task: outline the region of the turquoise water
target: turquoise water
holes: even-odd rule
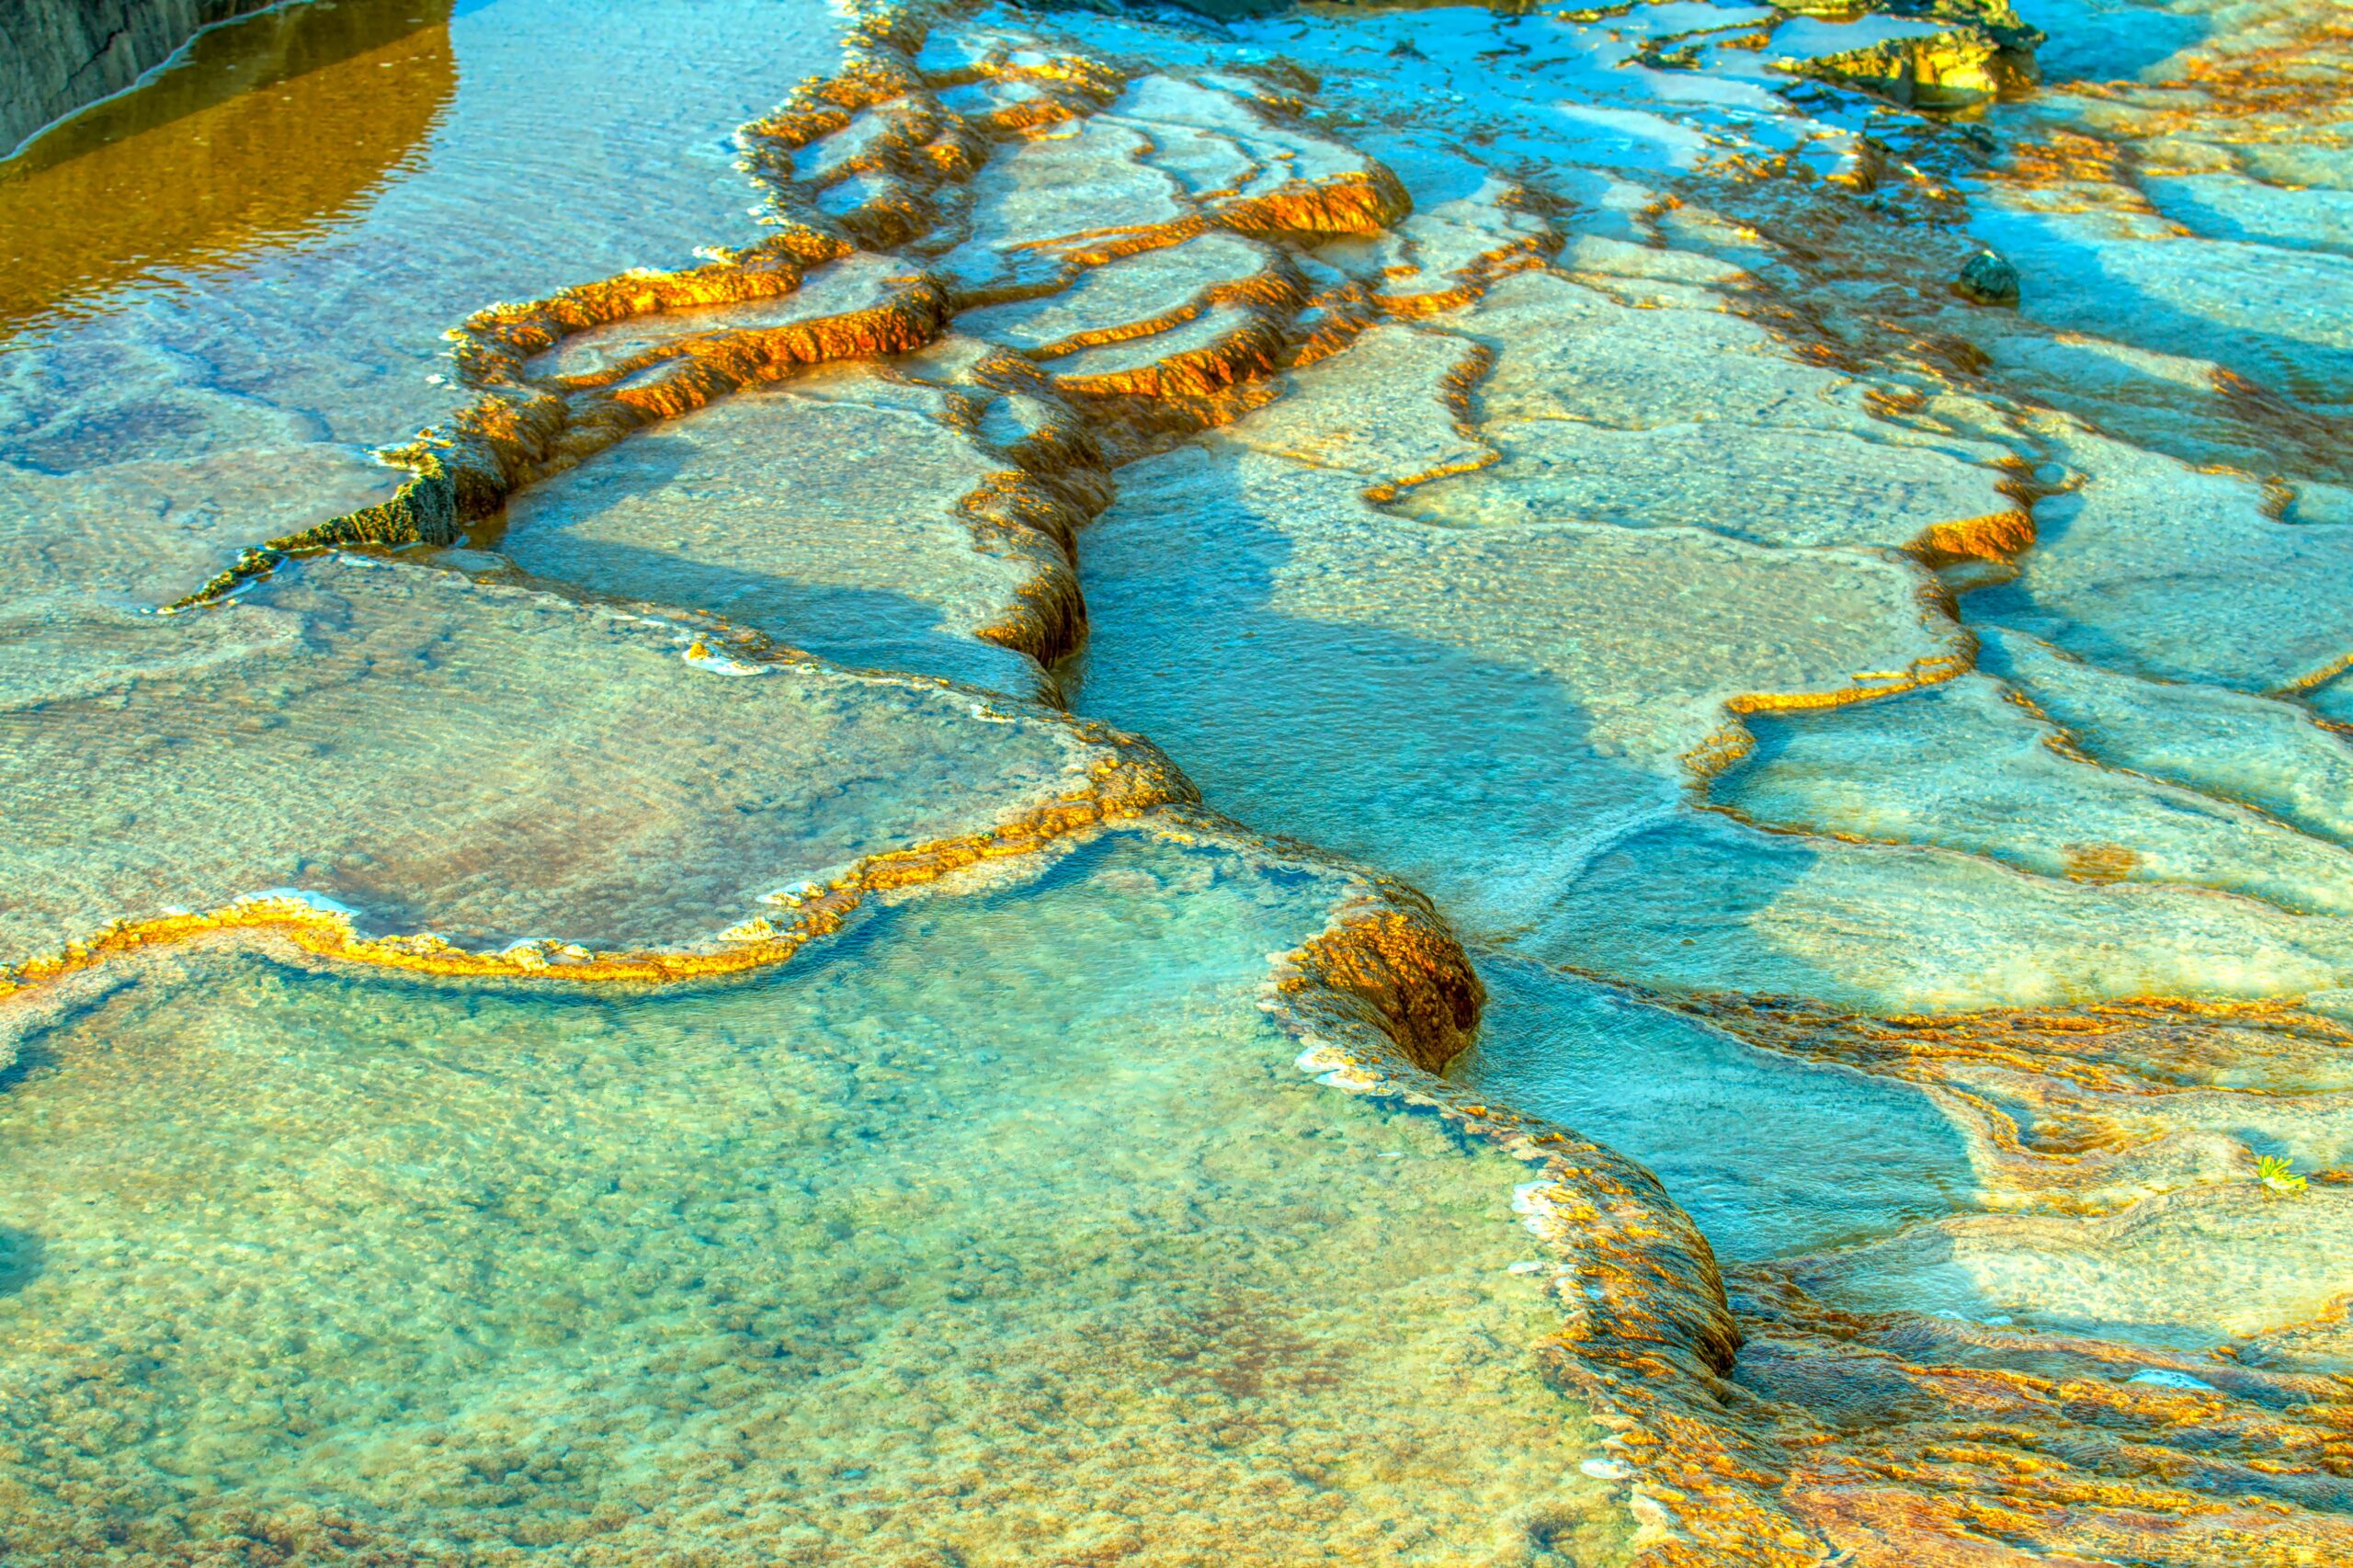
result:
[[[2160,352],[2213,362],[2304,404],[2343,411],[2353,346],[2342,328],[2353,279],[2353,232],[2346,224],[2349,163],[2342,147],[2341,15],[2302,5],[2137,6],[2084,6],[2063,0],[2029,8],[2031,19],[2073,44],[2057,58],[2060,69],[2098,86],[2078,91],[2063,76],[2031,115],[2044,124],[2072,125],[2135,148],[2137,169],[2121,183],[2141,200],[2018,199],[1997,199],[1981,211],[1972,230],[2015,255],[2029,278],[2027,313],[2037,320]],[[2162,90],[2187,59],[2205,68],[2189,92]]]
[[[663,994],[422,983],[230,949],[161,956],[83,990],[16,1038],[2,1143],[15,1267],[0,1302],[8,1544],[19,1561],[73,1561],[106,1549],[264,1562],[257,1539],[400,1560],[737,1562],[1036,1562],[1114,1554],[1264,1562],[1590,1562],[1620,1531],[1575,1463],[1594,1436],[1544,1383],[1530,1348],[1553,1320],[1506,1205],[1515,1163],[1462,1148],[1439,1127],[1313,1085],[1257,1005],[1267,953],[1320,930],[1342,877],[1120,834],[995,888],[881,910],[773,978]]]
[[[69,585],[166,602],[222,568],[239,547],[308,526],[391,487],[369,457],[459,403],[440,335],[476,308],[637,267],[688,264],[696,247],[756,239],[733,133],[805,74],[835,68],[836,35],[822,6],[766,0],[696,0],[617,6],[560,0],[500,0],[456,12],[394,0],[335,0],[358,27],[401,33],[415,16],[427,24],[383,54],[331,61],[298,77],[292,123],[270,118],[269,88],[220,105],[199,149],[150,153],[142,140],[173,133],[177,118],[85,153],[44,181],[30,168],[2,185],[26,246],[73,245],[72,262],[99,274],[88,282],[53,263],[49,297],[23,300],[0,336],[0,499],[11,566]],[[307,211],[273,189],[290,139],[318,137],[344,155],[335,127],[365,119],[388,98],[419,103],[404,139],[353,152],[381,162],[348,177],[360,189]],[[199,211],[288,206],[248,235],[196,233],[187,249],[109,259],[83,250],[89,212],[130,203],[148,229],[188,230],[182,168],[192,158],[212,177]],[[150,540],[101,555],[87,536],[115,532],[130,517]],[[233,71],[239,63],[223,33],[220,49],[191,61],[186,72]]]
[[[91,615],[63,639],[18,626],[0,725],[14,828],[1,852],[13,894],[0,922],[0,959],[23,963],[118,919],[218,909],[239,898],[290,889],[348,910],[372,933],[431,931],[472,949],[551,938],[597,949],[695,948],[742,922],[786,913],[768,898],[834,882],[870,858],[995,832],[1026,816],[1115,793],[1128,764],[1054,715],[987,705],[910,677],[862,677],[808,661],[745,663],[697,643],[698,629],[402,563],[331,557],[284,571],[226,608],[179,616]]]
[[[1031,661],[977,634],[1009,613],[1035,576],[1034,562],[977,553],[962,502],[1008,465],[972,426],[972,404],[952,393],[880,377],[859,366],[728,400],[600,456],[521,498],[507,510],[498,549],[525,572],[611,594],[698,606],[853,665],[913,671],[1030,695],[1040,674]]]
[[[1893,1564],[1979,1550],[2196,1567],[2353,1555],[2334,1435],[2352,1363],[2341,1240],[2353,952],[2341,216],[2341,30],[2310,6],[2042,5],[2042,85],[1934,18],[1814,17],[1678,0],[1597,17],[1461,7],[1316,7],[1215,24],[1176,14],[829,9],[773,0],[505,1],[448,12],[324,2],[211,34],[184,65],[0,169],[0,202],[37,214],[0,362],[0,719],[12,831],[0,845],[0,1023],[17,1062],[0,1092],[0,1543],[33,1562]],[[149,247],[84,218],[201,137],[222,150]],[[2017,265],[2017,308],[1970,303],[1949,282],[1982,244]],[[290,159],[288,119],[369,125],[337,158]],[[366,548],[240,553],[337,517]],[[1871,73],[1891,61],[1952,101],[1931,114]]]

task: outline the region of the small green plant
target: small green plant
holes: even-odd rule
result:
[[[2257,1177],[2267,1186],[2279,1192],[2300,1192],[2306,1188],[2306,1177],[2293,1173],[2291,1160],[2281,1156],[2265,1155],[2257,1159]]]

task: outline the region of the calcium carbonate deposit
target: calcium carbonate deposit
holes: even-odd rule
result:
[[[0,1559],[64,1568],[1090,1568],[1304,1563],[1673,1568],[2302,1568],[2353,1560],[2353,17],[2320,0],[1946,0],[1014,6],[950,0],[308,0],[200,35],[175,63],[0,165]]]

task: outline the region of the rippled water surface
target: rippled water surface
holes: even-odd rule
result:
[[[1673,1],[1599,10],[1313,5],[1243,15],[756,0],[313,0],[202,36],[179,63],[0,163],[0,1554],[57,1563],[966,1563],[2309,1564],[2353,1559],[2353,510],[2347,28],[2302,0],[1891,0],[1870,11]]]
[[[1574,1462],[1592,1438],[1540,1378],[1528,1348],[1552,1325],[1538,1280],[1507,1269],[1529,1247],[1503,1203],[1513,1163],[1309,1082],[1255,1004],[1267,951],[1321,926],[1336,878],[1130,835],[1085,848],[1022,885],[883,911],[769,980],[661,994],[424,985],[253,954],[199,952],[139,966],[18,1039],[5,1135],[19,1258],[3,1313],[15,1538],[28,1554],[235,1540],[245,1518],[273,1517],[302,1545],[436,1559],[526,1548],[589,1562],[650,1560],[681,1539],[706,1540],[728,1561],[1023,1562],[1235,1548],[1243,1562],[1527,1560],[1533,1540],[1597,1551],[1616,1532]],[[133,1153],[118,1135],[132,1106],[152,1108]]]
[[[457,403],[440,335],[472,309],[634,267],[678,265],[699,245],[740,242],[756,234],[731,136],[801,75],[835,66],[834,29],[818,6],[771,0],[693,0],[627,6],[521,0],[450,7],[445,0],[319,0],[203,37],[186,63],[67,124],[0,169],[0,229],[9,258],[8,297],[0,303],[0,551],[49,582],[168,600],[217,570],[237,549],[333,516],[384,484],[369,454]],[[134,563],[89,539],[135,517],[150,540]]]

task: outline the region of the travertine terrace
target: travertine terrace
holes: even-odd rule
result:
[[[0,205],[26,254],[0,302],[0,1557],[67,1565],[978,1564],[2298,1565],[2353,1560],[2353,475],[2346,30],[2324,6],[1951,0],[1536,9],[1314,5],[1223,20],[1174,8],[641,2],[645,34],[578,0],[404,8],[341,0],[199,40],[246,85],[198,100],[170,73],[0,166]],[[352,125],[299,190],[274,183],[283,107]],[[223,149],[185,202],[152,176],[197,132]]]

